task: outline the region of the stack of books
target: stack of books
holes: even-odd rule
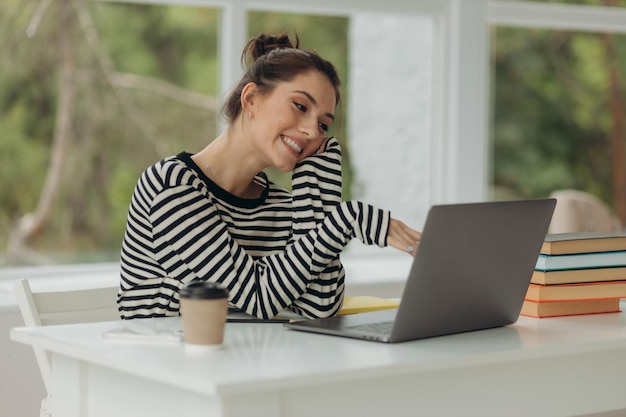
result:
[[[626,234],[604,234],[589,232],[573,233],[549,234],[543,243],[521,312],[522,315],[534,317],[545,317],[620,312],[620,298],[626,298]]]

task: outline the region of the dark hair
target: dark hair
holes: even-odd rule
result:
[[[312,50],[300,49],[298,36],[295,34],[295,45],[291,40],[287,31],[275,36],[260,34],[249,40],[243,50],[241,60],[248,68],[237,86],[233,89],[223,106],[222,113],[230,124],[238,117],[242,110],[241,101],[241,94],[244,86],[250,82],[255,82],[262,94],[268,94],[281,82],[288,82],[301,73],[313,70],[319,71],[327,77],[335,90],[336,105],[339,101],[340,95],[339,90],[340,80],[332,63],[324,59],[316,52]]]

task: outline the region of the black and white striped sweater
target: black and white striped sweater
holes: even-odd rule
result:
[[[191,280],[198,279],[219,282],[230,290],[230,304],[260,318],[270,318],[285,308],[310,318],[333,316],[340,309],[343,298],[345,272],[339,260],[339,253],[353,237],[366,243],[385,247],[390,213],[356,201],[341,202],[341,149],[336,139],[330,138],[324,152],[309,157],[299,163],[293,171],[291,193],[268,181],[263,173],[254,180],[265,188],[259,199],[242,199],[226,192],[205,176],[187,152],[167,158],[150,167],[141,175],[132,197],[121,254],[121,277],[118,306],[123,319],[179,315],[179,290]]]

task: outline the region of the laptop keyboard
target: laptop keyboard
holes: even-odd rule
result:
[[[393,326],[394,321],[386,321],[388,322],[369,323],[351,326],[347,326],[348,329],[352,329],[365,332],[385,335],[390,334]]]

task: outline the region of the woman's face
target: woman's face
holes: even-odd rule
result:
[[[300,160],[316,152],[324,141],[326,136],[326,132],[333,122],[336,99],[334,89],[327,77],[317,71],[310,71],[297,76],[291,81],[278,84],[272,92],[266,95],[256,95],[250,106],[246,109],[252,116],[251,131],[255,143],[268,166],[272,166],[284,171],[291,171]]]

